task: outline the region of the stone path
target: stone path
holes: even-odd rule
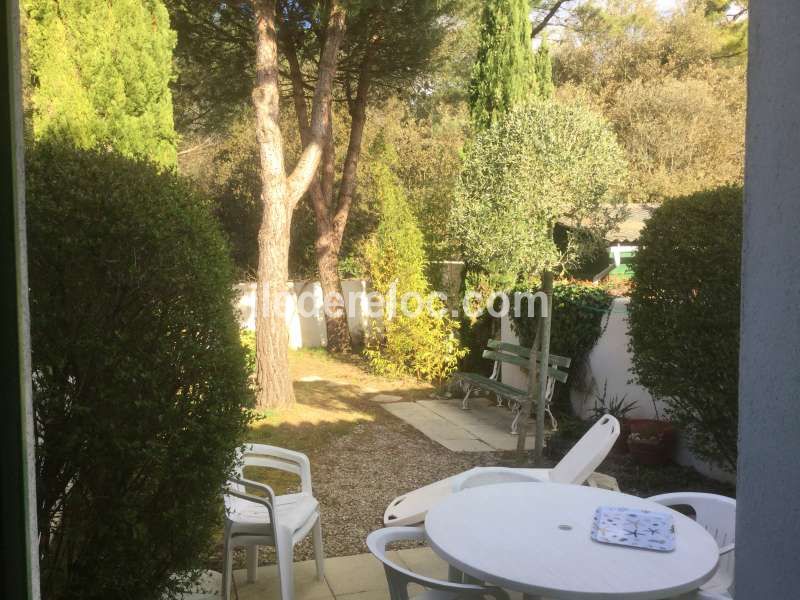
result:
[[[475,398],[470,400],[470,410],[461,410],[461,399],[445,400],[420,400],[409,402],[393,402],[384,398],[377,397],[373,399],[380,403],[384,409],[416,428],[432,440],[452,451],[461,452],[483,452],[516,450],[517,436],[510,435],[511,412],[503,407],[498,407],[484,398]],[[526,448],[533,448],[533,437],[532,433],[527,436]],[[528,431],[534,430],[529,426]]]

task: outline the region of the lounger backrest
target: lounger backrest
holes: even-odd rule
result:
[[[551,471],[550,481],[556,483],[575,484],[582,485],[607,456],[620,433],[620,425],[617,419],[610,415],[604,415],[580,439]]]

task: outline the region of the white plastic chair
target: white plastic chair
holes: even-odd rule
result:
[[[407,527],[395,527],[381,529],[370,533],[367,538],[367,545],[372,554],[383,563],[389,589],[390,600],[409,600],[408,584],[416,584],[426,588],[423,592],[413,597],[417,600],[455,600],[459,598],[482,598],[488,596],[492,597],[496,600],[509,600],[508,594],[498,587],[471,584],[447,582],[423,576],[408,570],[390,560],[386,552],[387,545],[393,542],[404,541],[419,541],[424,539],[424,532],[423,528]]]
[[[312,494],[310,466],[308,458],[302,453],[272,446],[257,444],[244,445],[241,465],[237,478],[230,480],[224,499],[226,511],[224,535],[222,600],[229,600],[232,577],[232,552],[235,547],[247,547],[247,581],[252,582],[256,581],[259,545],[275,546],[282,600],[293,600],[294,594],[293,569],[293,546],[312,532],[318,580],[324,578],[324,559],[319,504]],[[243,469],[250,466],[271,468],[290,472],[300,477],[301,493],[276,496],[270,486],[243,478]],[[252,488],[264,493],[264,497],[247,494],[246,488]]]
[[[733,597],[736,503],[735,499],[713,494],[686,492],[680,492],[653,496],[648,500],[670,507],[689,506],[695,513],[695,521],[701,525],[714,537],[720,549],[720,562],[714,577],[690,597],[700,600],[718,600]]]
[[[384,525],[389,527],[415,525],[423,522],[429,509],[444,498],[458,489],[462,480],[490,469],[496,474],[500,471],[516,474],[533,480],[580,485],[585,483],[609,453],[620,432],[619,420],[610,415],[605,415],[594,424],[553,469],[486,468],[476,468],[428,485],[398,497],[391,502],[384,513]]]

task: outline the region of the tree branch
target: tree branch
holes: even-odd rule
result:
[[[330,110],[330,100],[334,78],[336,73],[338,49],[344,34],[345,26],[345,11],[336,0],[332,0],[324,47],[321,54],[318,71],[318,78],[312,105],[309,142],[305,147],[292,173],[288,178],[287,187],[292,209],[308,189],[317,172],[324,148],[326,134],[331,117]]]
[[[355,97],[352,103],[350,136],[339,189],[336,212],[333,218],[333,230],[335,247],[338,252],[343,236],[356,186],[356,177],[366,118],[366,109],[372,74],[371,70],[377,43],[377,38],[373,38],[367,47],[362,62]]]
[[[554,0],[553,4],[540,22],[533,26],[531,34],[531,38],[533,38],[545,28],[561,7],[562,5],[571,0]]]

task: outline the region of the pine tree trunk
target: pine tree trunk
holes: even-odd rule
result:
[[[264,17],[259,20],[257,52],[258,76],[253,95],[256,117],[256,135],[260,150],[261,192],[263,211],[258,237],[259,255],[256,318],[257,375],[258,389],[257,403],[260,408],[279,408],[293,405],[294,397],[288,366],[288,333],[281,299],[286,289],[288,278],[288,253],[291,206],[286,180],[282,137],[279,127],[279,95],[277,74],[278,52],[274,33],[275,21],[275,2],[263,2]]]
[[[285,317],[285,295],[287,288],[291,217],[297,202],[308,189],[316,175],[330,123],[330,96],[336,69],[336,56],[344,31],[344,12],[335,0],[330,3],[331,9],[326,40],[320,59],[308,141],[293,172],[288,177],[285,170],[283,140],[280,127],[277,30],[276,25],[276,0],[261,0],[255,3],[257,30],[256,57],[256,84],[252,93],[256,116],[256,136],[259,146],[263,212],[258,239],[259,251],[256,320],[257,378],[258,383],[257,404],[258,408],[280,408],[290,406],[295,402],[288,362],[288,333]]]
[[[329,222],[317,218],[317,237],[315,241],[315,248],[321,287],[324,297],[329,299],[342,297],[343,301],[341,306],[337,310],[332,301],[328,299],[331,309],[326,316],[326,328],[328,343],[328,350],[335,352],[348,352],[352,349],[352,345],[347,318],[347,312],[346,299],[343,295],[340,277],[338,272],[339,254],[339,246]]]
[[[288,366],[288,332],[284,310],[285,293],[288,279],[288,245],[290,220],[284,203],[273,201],[286,193],[280,186],[262,178],[262,184],[271,201],[265,204],[264,211],[258,237],[259,253],[256,328],[258,403],[259,408],[283,408],[294,404],[293,389]]]
[[[347,309],[338,272],[338,263],[342,237],[336,230],[332,221],[334,202],[334,188],[336,172],[335,163],[335,142],[331,122],[326,133],[326,142],[318,177],[318,185],[312,184],[311,189],[312,204],[314,209],[317,234],[315,241],[315,249],[321,286],[327,309],[325,315],[327,339],[327,347],[329,351],[343,353],[348,352],[353,349],[347,319]]]

